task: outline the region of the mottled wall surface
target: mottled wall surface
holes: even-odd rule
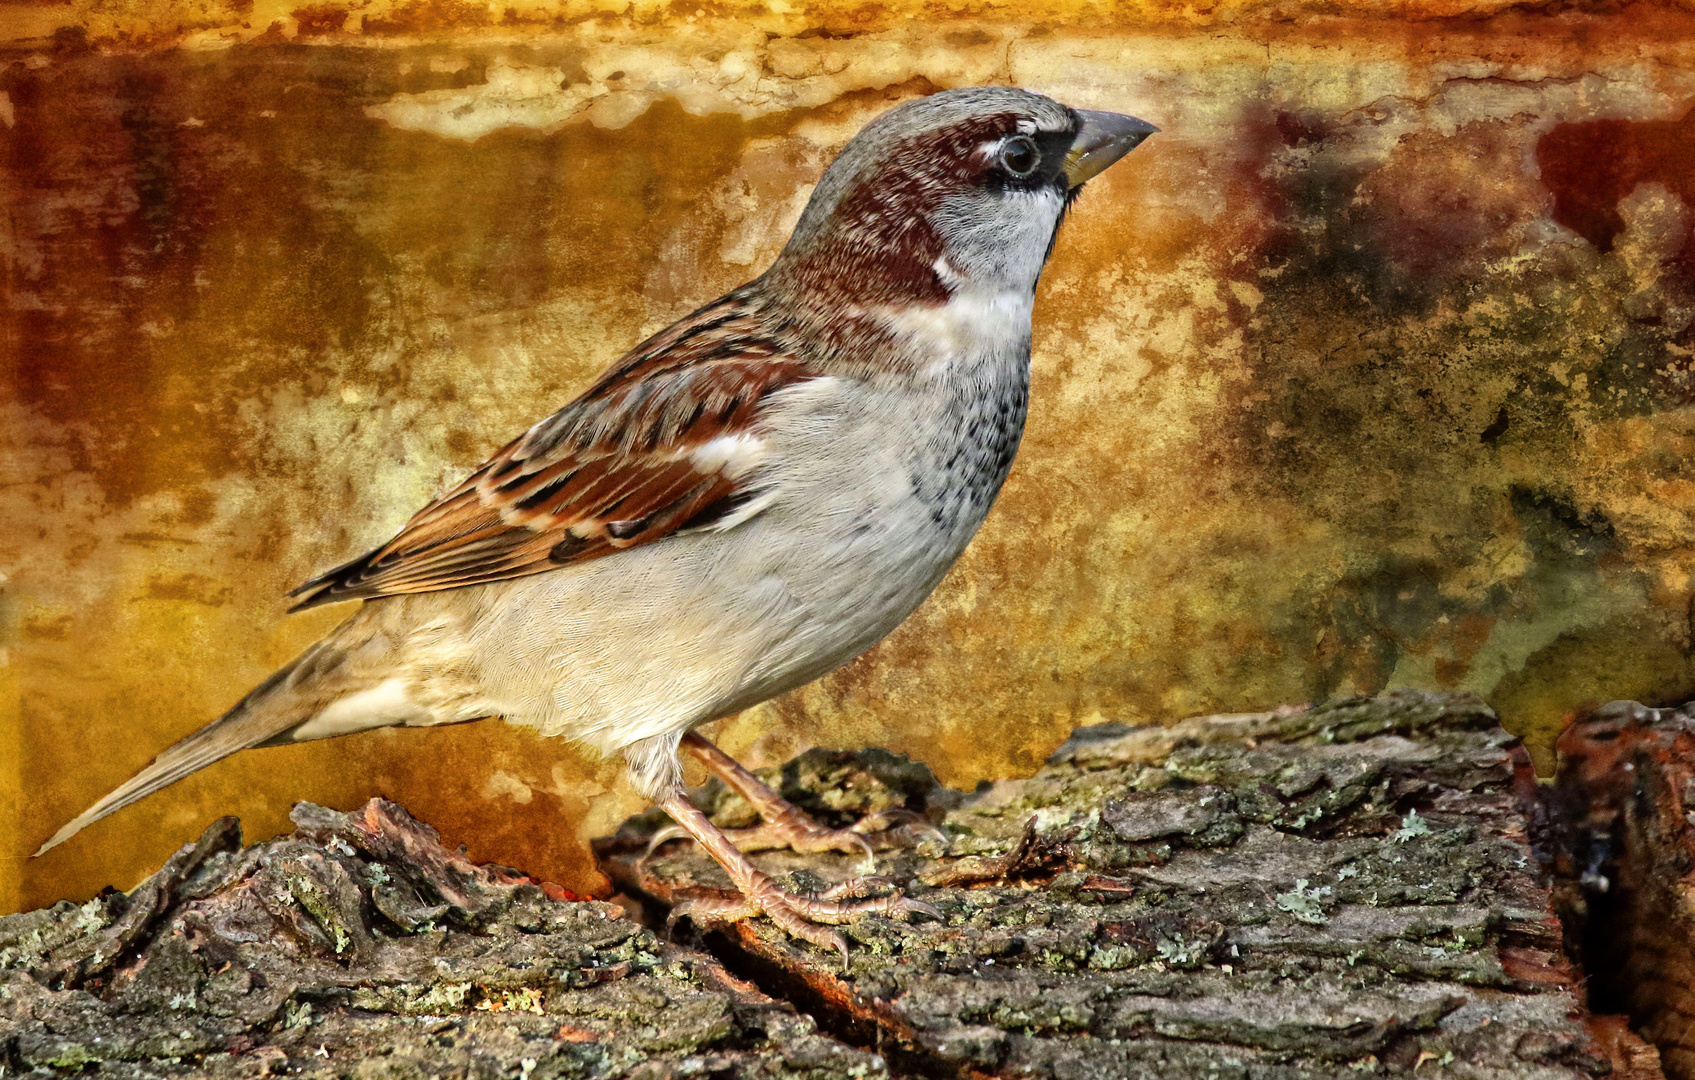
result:
[[[636,339],[755,274],[777,251],[826,161],[863,122],[895,102],[944,86],[1005,82],[1152,119],[1165,131],[1091,186],[1062,235],[1037,301],[1032,416],[1022,455],[989,524],[935,597],[888,642],[824,681],[720,726],[725,744],[759,763],[809,744],[882,744],[929,760],[951,784],[1031,769],[1076,723],[1156,720],[1406,686],[1475,689],[1539,747],[1583,700],[1695,695],[1690,632],[1695,493],[1695,17],[1674,8],[1531,15],[1504,4],[1381,10],[1368,5],[1016,6],[512,8],[444,3],[278,5],[0,4],[0,394],[1,702],[0,906],[13,909],[133,880],[221,812],[275,832],[296,798],[343,806],[381,792],[496,858],[581,888],[592,883],[582,844],[637,805],[612,768],[498,723],[366,736],[240,755],[101,824],[39,862],[22,859],[55,826],[242,693],[342,616],[341,608],[284,616],[289,586],[386,538],[414,509],[576,390]]]

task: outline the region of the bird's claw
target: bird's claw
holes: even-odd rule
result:
[[[919,813],[905,808],[891,808],[873,812],[858,820],[850,827],[851,831],[861,834],[879,834],[886,838],[899,831],[916,837],[916,843],[928,839],[940,844],[945,848],[951,841],[945,832]]]
[[[678,839],[693,841],[693,837],[679,825],[673,824],[656,831],[649,839],[645,849],[637,861],[638,871],[645,873],[647,863],[665,844]]]

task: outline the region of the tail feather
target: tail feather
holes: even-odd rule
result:
[[[333,644],[336,634],[328,640],[320,642],[260,684],[225,715],[189,735],[159,754],[150,764],[61,828],[34,853],[37,857],[72,837],[85,827],[235,752],[271,741],[310,718],[323,698],[322,693],[298,693],[338,667],[345,654]]]

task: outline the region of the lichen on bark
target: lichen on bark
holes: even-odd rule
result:
[[[1420,1078],[1659,1076],[1654,1054],[1622,1025],[1588,1016],[1528,831],[1547,818],[1523,750],[1475,698],[1402,693],[1146,728],[1108,724],[1078,729],[1035,775],[954,792],[923,765],[883,751],[812,750],[766,773],[789,797],[826,822],[896,822],[876,833],[875,872],[941,911],[941,921],[867,917],[843,929],[852,943],[847,965],[756,920],[716,928],[681,925],[670,943],[628,913],[640,908],[657,927],[677,899],[729,885],[719,868],[684,841],[646,850],[663,814],[642,814],[597,846],[627,905],[584,900],[507,868],[474,864],[397,806],[376,799],[352,814],[299,804],[292,835],[242,848],[234,819],[221,819],[136,889],[0,919],[0,1058],[9,1074],[126,1076],[571,1077],[1162,1077],[1318,1078],[1416,1074]],[[755,858],[792,889],[816,890],[865,872],[855,858],[765,852]],[[726,827],[753,820],[746,802],[713,785],[695,796]]]
[[[927,814],[948,838],[944,851],[923,842],[880,851],[876,869],[945,914],[942,924],[868,918],[846,929],[854,945],[848,968],[756,921],[705,938],[731,965],[790,995],[850,1039],[879,1045],[897,1065],[920,1075],[1346,1077],[1417,1070],[1419,1076],[1600,1076],[1610,1066],[1581,1021],[1582,1005],[1561,953],[1560,929],[1526,842],[1523,791],[1529,763],[1489,710],[1471,698],[1405,692],[1305,709],[1187,721],[1172,728],[1081,728],[1033,778],[996,782],[968,796],[934,786],[923,792],[881,758],[814,752],[769,775],[796,801],[818,810],[851,789],[862,806],[895,804]],[[648,814],[601,847],[615,881],[662,904],[727,881],[690,846],[676,843],[641,861],[646,836],[658,820]],[[805,887],[852,877],[853,860],[771,854],[761,864]],[[713,787],[701,796],[728,823],[742,813],[739,802]]]
[[[816,1033],[813,1022],[729,975],[709,957],[662,942],[613,904],[583,900],[501,868],[471,864],[394,804],[376,800],[347,815],[304,803],[294,810],[295,834],[242,849],[235,820],[221,818],[137,889],[0,918],[0,1056],[7,1074],[147,1077],[291,1075],[374,1078],[518,1076],[524,1078],[698,1075],[769,1078],[875,1077],[887,1073],[880,1058]]]

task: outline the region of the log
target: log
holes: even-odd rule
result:
[[[393,803],[375,800],[347,815],[302,802],[294,810],[295,833],[243,849],[235,819],[221,818],[137,889],[0,919],[0,1044],[5,1075],[147,1077],[356,1076],[360,1078],[702,1076],[727,1077],[879,1076],[887,1073],[879,1057],[817,1033],[812,1021],[732,976],[708,956],[662,942],[614,904],[587,901],[500,867],[474,865]]]
[[[1658,1047],[1666,1076],[1678,1080],[1695,1078],[1695,795],[1695,705],[1656,710],[1634,702],[1613,702],[1575,720],[1559,740],[1560,772],[1549,807],[1545,856],[1555,869],[1556,892],[1572,952],[1589,973],[1590,996],[1596,1007],[1628,1015],[1635,1028]]]
[[[677,900],[729,882],[686,841],[643,854],[664,815],[643,814],[596,847],[624,902],[587,900],[504,867],[474,864],[395,804],[376,799],[350,814],[300,803],[290,835],[244,847],[236,821],[222,818],[137,888],[0,919],[0,1073],[26,1076],[619,1077],[1233,1077],[1272,1080],[1373,1075],[1484,1078],[1662,1077],[1658,1056],[1621,1017],[1590,1014],[1574,959],[1607,960],[1593,900],[1601,874],[1661,921],[1638,939],[1636,975],[1686,987],[1688,925],[1678,878],[1655,878],[1684,841],[1683,806],[1685,721],[1634,720],[1635,742],[1589,726],[1594,746],[1635,746],[1660,786],[1617,788],[1572,778],[1616,777],[1637,758],[1590,753],[1560,787],[1539,788],[1521,748],[1473,698],[1404,693],[1147,728],[1080,728],[1036,775],[953,792],[921,764],[880,751],[808,751],[767,776],[803,808],[832,823],[895,823],[875,832],[877,874],[942,911],[942,921],[867,918],[847,928],[849,961],[789,940],[763,920],[657,934]],[[864,873],[854,858],[765,852],[759,863],[794,888],[818,890]],[[712,784],[696,800],[726,828],[752,823],[750,807]],[[1655,1031],[1671,1032],[1668,1075],[1683,1067],[1675,995]]]
[[[1653,1072],[1652,1053],[1616,1022],[1590,1026],[1526,829],[1537,795],[1527,755],[1475,699],[1404,692],[1304,709],[1190,720],[1171,728],[1081,728],[1034,777],[991,784],[969,796],[939,787],[923,767],[880,752],[809,752],[768,777],[795,803],[841,825],[864,813],[901,807],[923,815],[945,833],[945,844],[891,835],[875,870],[946,914],[943,924],[870,918],[845,929],[853,949],[847,966],[754,920],[700,938],[733,970],[801,1006],[847,1042],[879,1048],[897,1068],[921,1076],[1355,1077],[1375,1073],[1444,1077],[1589,1077],[1640,1067]],[[659,814],[630,821],[600,852],[614,882],[660,908],[728,880],[684,841],[640,858]],[[799,888],[836,884],[858,872],[852,858],[766,853],[760,865]],[[748,823],[744,801],[712,786],[700,802],[725,827]]]

